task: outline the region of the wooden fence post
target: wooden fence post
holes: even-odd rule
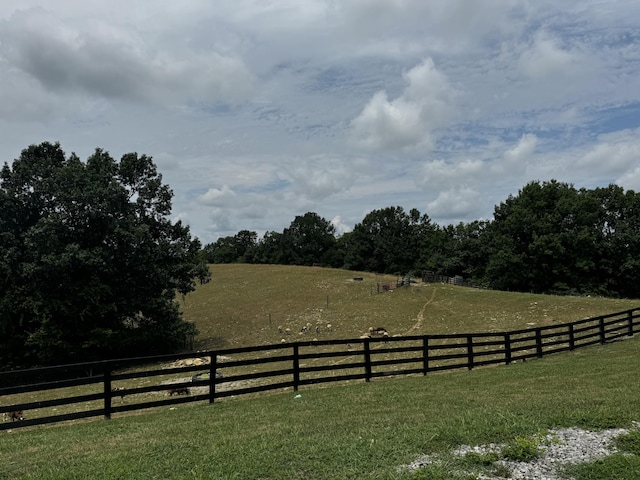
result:
[[[633,336],[634,333],[633,328],[633,311],[629,311],[627,314],[628,320],[628,336]]]
[[[429,353],[428,340],[429,340],[428,336],[424,336],[423,339],[423,375],[426,376],[428,372],[429,368]]]
[[[506,332],[505,334],[504,332],[504,338],[505,360],[505,364],[508,365],[510,364],[512,360],[511,341],[510,333]]]
[[[542,345],[542,336],[540,327],[535,329],[536,337],[536,354],[539,359],[543,356]]]
[[[468,334],[467,339],[467,348],[468,366],[468,370],[472,370],[474,366],[473,342],[473,336]]]
[[[364,342],[364,348],[365,370],[365,375],[366,383],[370,381],[372,373],[371,357],[370,348],[370,341],[367,337]]]
[[[570,351],[574,350],[575,348],[575,340],[574,325],[575,324],[571,323],[568,325],[569,331],[569,347]]]
[[[210,357],[209,380],[209,404],[214,403],[215,399],[216,389],[216,384],[217,362],[217,356],[215,352],[211,352]]]
[[[606,339],[605,336],[605,332],[604,317],[600,316],[602,317],[599,317],[599,325],[600,339],[600,343],[603,344],[604,344]]]
[[[111,365],[107,363],[105,369],[103,380],[104,390],[104,418],[108,421],[111,417],[112,391],[111,382]]]
[[[296,343],[293,346],[293,373],[294,391],[298,391],[299,384],[300,380],[299,361],[299,347]]]

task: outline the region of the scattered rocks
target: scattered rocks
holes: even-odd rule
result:
[[[500,459],[495,462],[510,470],[510,479],[562,480],[557,471],[564,465],[590,462],[611,455],[617,451],[612,445],[612,440],[623,434],[628,433],[628,429],[612,429],[595,432],[574,428],[552,430],[545,437],[541,438],[541,453],[539,457],[529,462],[511,461]],[[495,452],[500,453],[504,445],[489,444],[481,446],[462,446],[451,452],[457,456],[463,456],[471,452],[482,454]],[[426,455],[420,457],[410,464],[399,467],[403,469],[416,470],[431,464],[438,463],[438,457]],[[499,477],[481,474],[477,477],[482,480],[502,480],[505,476]],[[636,423],[634,428],[639,427]]]

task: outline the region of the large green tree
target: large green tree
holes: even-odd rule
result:
[[[301,216],[296,216],[288,228],[284,229],[281,239],[281,243],[283,255],[282,261],[287,264],[301,265],[324,264],[328,259],[330,254],[336,245],[335,228],[330,222],[313,212],[308,212]]]
[[[118,163],[105,151],[98,149],[84,163],[74,153],[67,157],[58,144],[44,143],[27,147],[11,165],[5,163],[0,174],[0,363],[2,368],[96,359],[114,356],[168,352],[180,347],[186,335],[194,333],[194,327],[181,318],[176,296],[193,290],[197,279],[203,282],[209,280],[209,271],[200,254],[200,241],[191,238],[188,226],[169,221],[172,193],[149,156],[126,153]]]
[[[210,263],[218,264],[227,263],[250,263],[250,251],[257,246],[257,233],[253,231],[242,230],[234,236],[221,237],[213,243],[207,244],[203,249],[206,260]]]
[[[343,242],[345,250],[345,267],[349,269],[397,274],[420,273],[424,268],[419,259],[424,257],[431,247],[432,234],[434,230],[428,215],[421,215],[417,209],[413,209],[407,214],[402,207],[396,206],[373,211],[366,215],[362,222],[356,225]]]
[[[495,208],[494,219],[489,228],[485,239],[490,245],[487,267],[487,277],[490,284],[496,288],[507,290],[530,291],[538,293],[597,293],[598,287],[594,280],[598,277],[597,262],[602,259],[602,248],[601,237],[595,227],[599,216],[599,207],[593,195],[587,190],[577,190],[571,185],[555,181],[541,183],[532,181],[520,191],[518,196],[512,196]]]
[[[610,185],[605,188],[597,188],[589,192],[590,199],[595,206],[594,236],[598,239],[599,246],[596,259],[598,275],[595,277],[606,294],[613,294],[625,297],[636,298],[640,297],[640,194],[631,190],[625,191],[620,186]]]

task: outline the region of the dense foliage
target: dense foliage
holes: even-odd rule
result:
[[[428,271],[438,275],[451,276],[459,275],[475,285],[505,290],[541,293],[572,294],[590,294],[634,298],[640,297],[640,195],[615,185],[593,189],[577,189],[569,184],[552,181],[528,183],[516,196],[511,196],[495,207],[493,220],[481,220],[442,227],[432,223],[429,217],[415,209],[407,213],[402,207],[390,207],[370,212],[352,231],[336,238],[329,222],[312,212],[297,218],[281,233],[268,231],[260,240],[255,232],[242,231],[234,237],[224,237],[205,247],[206,260],[213,263],[241,262],[307,265],[318,264],[355,270],[419,276]]]
[[[100,148],[83,163],[75,154],[66,157],[59,144],[43,143],[26,148],[11,165],[5,163],[0,174],[0,363],[2,368],[99,359],[107,357],[167,352],[182,346],[186,335],[193,334],[193,326],[182,319],[175,300],[177,293],[185,294],[195,288],[194,279],[208,280],[209,274],[199,241],[191,239],[188,227],[169,221],[172,194],[150,157],[128,153],[118,163]]]

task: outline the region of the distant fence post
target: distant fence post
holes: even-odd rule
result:
[[[536,341],[536,354],[538,358],[541,358],[543,354],[542,349],[542,335],[540,327],[535,329]]]
[[[509,332],[505,332],[507,333],[504,333],[504,338],[505,360],[505,364],[508,365],[510,364],[512,360],[511,343],[511,337]]]
[[[427,375],[429,368],[429,351],[428,342],[429,340],[428,336],[424,336],[423,339],[423,375]]]
[[[473,336],[471,335],[467,335],[467,348],[468,366],[468,370],[472,370],[474,366],[473,342]]]
[[[104,389],[104,418],[108,421],[111,417],[112,392],[111,381],[111,366],[108,362],[105,366],[103,381]]]
[[[630,310],[627,314],[628,322],[628,336],[632,336],[634,332],[633,329],[633,311]]]
[[[571,351],[575,349],[575,338],[574,327],[574,323],[570,323],[568,326],[569,332],[569,350]]]
[[[604,317],[600,316],[602,317],[599,317],[599,325],[600,339],[600,343],[603,344],[604,344],[606,339],[605,334],[605,328],[604,321]]]
[[[216,384],[217,362],[217,356],[215,352],[211,352],[210,357],[209,380],[209,403],[214,403],[215,399],[216,389]]]
[[[370,381],[372,374],[371,356],[370,349],[370,341],[367,337],[364,342],[365,377],[367,383]]]
[[[299,357],[299,347],[296,343],[293,346],[293,373],[294,391],[298,391],[300,380]]]

